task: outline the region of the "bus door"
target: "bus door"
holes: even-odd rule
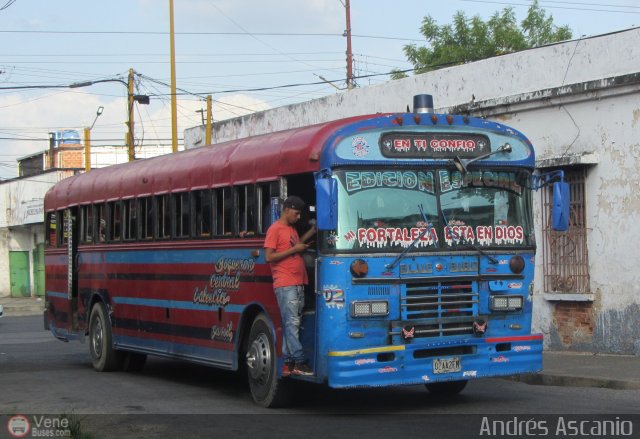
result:
[[[78,294],[79,256],[78,252],[79,232],[79,224],[78,207],[73,207],[65,211],[64,232],[67,243],[67,291],[69,303],[69,321],[71,330],[78,330]]]

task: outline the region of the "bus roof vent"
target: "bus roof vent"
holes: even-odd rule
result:
[[[433,96],[428,94],[422,94],[413,96],[413,103],[414,113],[434,113],[433,102]]]

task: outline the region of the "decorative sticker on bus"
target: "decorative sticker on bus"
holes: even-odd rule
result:
[[[199,304],[224,307],[230,303],[231,299],[228,293],[240,290],[240,281],[242,273],[253,277],[255,265],[255,260],[251,258],[242,259],[221,257],[214,265],[214,272],[210,275],[209,283],[202,288],[196,287],[194,291],[193,302]]]
[[[345,300],[344,295],[344,291],[337,285],[324,285],[323,288],[323,295],[327,308],[343,309]]]
[[[490,141],[488,137],[480,134],[466,133],[405,133],[393,132],[384,134],[380,137],[380,149],[383,156],[391,158],[422,158],[447,159],[456,157],[467,158],[474,158],[486,153],[490,152]]]
[[[234,334],[233,329],[232,322],[229,322],[227,325],[221,326],[216,325],[212,326],[211,335],[211,339],[215,341],[220,341],[228,343],[232,343]]]
[[[357,172],[345,172],[343,184],[348,193],[354,193],[365,189],[382,188],[417,189],[421,191],[433,194],[435,193],[435,181],[433,172],[427,171],[423,172],[405,171],[367,171]]]
[[[370,147],[365,138],[361,137],[355,137],[352,142],[352,149],[354,156],[361,158],[367,156],[369,152]]]

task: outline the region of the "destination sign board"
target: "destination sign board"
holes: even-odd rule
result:
[[[432,132],[426,133],[392,132],[383,134],[380,139],[380,147],[382,155],[389,158],[425,158],[444,159],[457,157],[464,158],[474,158],[491,151],[489,138],[485,135],[469,133],[446,133]]]

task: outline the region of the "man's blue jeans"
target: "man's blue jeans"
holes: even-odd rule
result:
[[[304,286],[300,285],[298,286],[290,286],[275,288],[275,292],[280,309],[283,329],[283,357],[285,362],[293,362],[298,363],[306,361],[303,349],[299,339],[299,331],[304,303]]]

